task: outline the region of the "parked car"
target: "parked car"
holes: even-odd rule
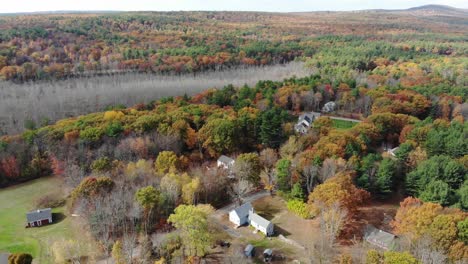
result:
[[[244,255],[247,257],[253,257],[255,254],[255,247],[253,245],[249,244],[245,247],[244,251]]]
[[[271,262],[273,258],[273,253],[272,249],[265,249],[263,253],[264,261],[265,262]]]

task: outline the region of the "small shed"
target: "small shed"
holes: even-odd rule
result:
[[[52,222],[52,213],[51,208],[47,208],[43,209],[39,209],[34,211],[32,211],[26,214],[27,222],[27,226],[30,227],[40,226],[53,223]]]
[[[397,245],[397,241],[398,237],[395,235],[382,230],[378,229],[371,225],[367,225],[364,230],[364,239],[369,243],[385,250],[392,250],[396,249]]]
[[[269,236],[273,235],[274,231],[274,227],[272,223],[259,215],[251,211],[249,215],[250,225],[254,227],[257,230],[263,233],[267,236]]]
[[[248,223],[249,221],[249,212],[254,210],[251,204],[252,203],[246,203],[229,212],[229,220],[235,224],[237,226],[241,226]]]
[[[253,257],[255,253],[255,247],[251,244],[249,244],[245,247],[244,251],[244,255],[247,257]]]
[[[232,169],[233,166],[235,162],[235,160],[227,156],[223,155],[222,155],[218,158],[217,162],[217,166],[228,170]]]

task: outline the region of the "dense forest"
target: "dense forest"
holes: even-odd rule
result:
[[[69,210],[83,217],[87,229],[98,243],[103,254],[119,263],[195,263],[211,255],[218,231],[211,216],[214,210],[232,202],[238,202],[251,192],[266,190],[284,200],[288,210],[301,218],[318,220],[320,238],[305,250],[309,263],[425,264],[442,263],[465,264],[468,257],[468,66],[467,17],[430,17],[378,12],[293,14],[223,12],[31,15],[16,17],[1,17],[0,74],[8,83],[60,79],[64,82],[78,81],[86,74],[115,74],[120,71],[139,71],[149,73],[183,73],[230,68],[245,65],[269,65],[299,60],[313,73],[279,80],[260,80],[255,83],[199,88],[197,92],[111,105],[104,111],[75,116],[54,122],[28,120],[22,133],[0,136],[0,186],[4,187],[42,177],[53,175],[63,178],[71,192],[67,198]],[[363,241],[363,208],[384,204],[395,208],[390,222],[380,218],[378,225],[401,238],[398,249],[384,252],[372,250],[351,251]],[[52,249],[56,260],[78,263],[86,251],[70,250],[80,242]],[[306,133],[296,133],[294,126],[300,113],[323,112]],[[231,174],[213,165],[221,154],[236,159]],[[149,235],[173,229],[177,229],[154,247]],[[331,115],[356,120],[350,126],[339,126]],[[330,101],[336,106],[330,111],[323,108]],[[136,257],[133,250],[138,244],[141,253]],[[120,95],[109,89],[109,97]],[[234,263],[230,257],[219,262]]]
[[[226,68],[242,65],[262,65],[287,62],[300,57],[310,57],[331,47],[336,49],[341,45],[358,47],[362,42],[387,41],[387,46],[373,51],[375,56],[390,49],[395,50],[402,49],[410,51],[405,57],[423,55],[428,59],[433,55],[442,55],[449,57],[465,56],[468,51],[463,44],[466,40],[466,17],[452,16],[451,20],[435,16],[427,24],[427,17],[410,16],[399,14],[361,13],[357,15],[350,13],[308,13],[288,14],[237,12],[180,12],[158,13],[139,12],[135,13],[95,14],[68,14],[5,16],[0,18],[0,77],[6,80],[22,81],[42,79],[61,79],[73,76],[83,76],[133,71],[167,73],[193,72]],[[401,58],[397,54],[394,50],[389,58]],[[348,62],[353,64],[368,63],[364,60]],[[359,36],[346,38],[337,38],[331,36]],[[359,65],[361,69],[371,65]]]

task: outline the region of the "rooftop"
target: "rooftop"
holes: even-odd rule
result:
[[[259,215],[255,213],[251,212],[249,215],[250,221],[253,222],[254,222],[261,226],[266,228],[267,227],[272,223]]]
[[[218,159],[218,161],[223,162],[221,163],[228,164],[234,162],[234,159],[231,158],[227,156],[223,155],[221,155]]]
[[[26,215],[28,223],[29,222],[39,221],[44,219],[48,219],[52,217],[52,215],[51,208],[46,208],[44,209],[39,209],[34,211],[28,212]]]
[[[244,204],[232,210],[237,214],[237,215],[241,217],[246,216],[249,214],[249,213],[253,208],[250,202],[246,203],[244,203]]]
[[[378,229],[371,225],[367,225],[365,228],[364,235],[365,240],[377,246],[387,249],[391,249],[394,245],[395,240],[397,237],[396,235],[386,232],[382,230]]]

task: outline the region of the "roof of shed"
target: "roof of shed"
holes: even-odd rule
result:
[[[364,235],[365,239],[369,242],[377,245],[381,247],[390,248],[391,248],[397,237],[396,235],[386,232],[382,230],[378,229],[371,225],[367,225],[365,229]]]
[[[33,222],[51,218],[52,216],[51,208],[46,208],[44,209],[39,209],[34,211],[28,212],[26,215],[28,223],[29,222]]]

